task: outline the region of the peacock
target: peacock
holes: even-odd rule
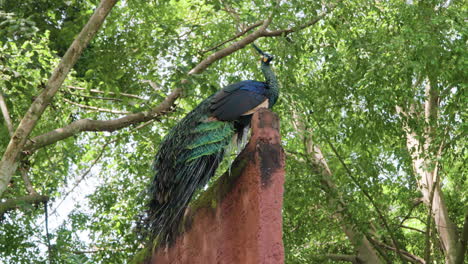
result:
[[[253,44],[253,46],[261,56],[261,69],[266,80],[265,82],[250,80],[241,81],[227,86],[203,101],[170,130],[161,143],[153,164],[154,175],[149,191],[150,198],[148,213],[149,225],[151,236],[159,245],[173,242],[178,232],[179,225],[190,200],[196,191],[206,185],[209,179],[213,176],[225,153],[228,146],[234,138],[241,139],[248,130],[253,113],[258,109],[264,107],[270,108],[277,102],[279,94],[279,84],[271,66],[273,56],[264,52]]]

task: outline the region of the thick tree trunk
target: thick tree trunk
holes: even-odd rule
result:
[[[442,156],[443,143],[439,146],[435,146],[435,132],[437,128],[438,105],[439,99],[438,91],[434,82],[427,80],[425,91],[424,114],[425,127],[423,136],[424,142],[419,141],[417,133],[405,124],[403,128],[406,134],[407,144],[407,148],[411,156],[415,174],[419,177],[418,182],[420,190],[423,196],[423,202],[431,211],[432,217],[434,221],[436,229],[439,235],[442,248],[445,254],[446,263],[451,264],[455,263],[459,241],[457,227],[449,217],[448,210],[441,191],[438,170],[438,159]],[[408,112],[397,106],[396,111],[405,118],[416,118],[415,107],[413,104]]]
[[[423,201],[425,205],[432,208],[431,211],[435,224],[435,226],[440,238],[442,247],[446,256],[446,263],[451,264],[455,263],[456,251],[458,239],[457,227],[449,217],[448,212],[440,187],[439,181],[436,181],[437,170],[435,168],[436,165],[434,161],[425,160],[423,156],[429,156],[417,150],[423,148],[417,139],[415,133],[407,132],[407,147],[409,151],[413,150],[411,154],[413,163],[413,168],[418,177],[419,188],[423,196]]]
[[[47,83],[45,88],[32,104],[19,124],[6,149],[0,162],[0,197],[1,197],[16,170],[18,166],[18,158],[28,137],[46,108],[51,101],[53,97],[60,87],[71,69],[74,65],[89,42],[94,37],[117,0],[102,0],[99,6],[91,17],[88,22],[66,52],[61,61],[52,74]]]

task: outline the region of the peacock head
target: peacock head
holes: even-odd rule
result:
[[[273,62],[274,56],[272,55],[267,53],[263,53],[265,54],[262,54],[262,59],[261,57],[262,63],[264,63],[268,65],[269,65],[272,60]]]
[[[252,45],[257,52],[261,55],[261,60],[263,64],[269,65],[272,60],[274,59],[273,55],[269,54],[265,52],[264,52],[254,44],[252,42]]]

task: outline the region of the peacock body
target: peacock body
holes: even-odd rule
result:
[[[266,82],[248,80],[228,85],[202,102],[179,122],[166,136],[161,143],[153,164],[154,175],[150,190],[149,216],[150,226],[153,237],[157,238],[158,242],[163,244],[173,241],[178,232],[180,221],[188,204],[196,190],[204,186],[213,175],[223,158],[227,147],[235,136],[240,139],[249,125],[253,112],[262,107],[271,108],[277,101],[279,93],[279,86],[275,75],[270,66],[272,57],[255,47],[263,57],[261,66]]]

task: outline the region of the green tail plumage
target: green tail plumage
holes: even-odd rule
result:
[[[235,133],[234,123],[210,120],[207,115],[209,103],[207,99],[191,112],[180,122],[174,127],[161,144],[153,165],[155,175],[150,193],[151,197],[149,215],[151,230],[160,243],[172,242],[177,234],[180,221],[187,206],[195,191],[200,187],[205,185],[215,172],[224,155],[225,150]]]

